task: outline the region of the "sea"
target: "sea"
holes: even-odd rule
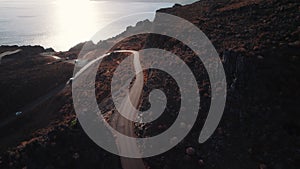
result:
[[[104,34],[102,40],[115,36],[125,30],[127,26],[132,26],[139,21],[147,19],[153,20],[155,13],[154,13],[157,9],[170,7],[174,5],[174,3],[169,3],[147,2],[109,1],[71,0],[70,0],[0,0],[0,45],[40,45],[46,48],[52,48],[57,51],[65,51],[79,43],[90,40],[95,34],[103,28],[119,20],[124,20],[116,30],[112,30],[112,34]],[[139,17],[130,17],[134,15]],[[132,19],[123,19],[127,17]]]

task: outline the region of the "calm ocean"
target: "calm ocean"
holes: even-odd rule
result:
[[[160,8],[169,7],[174,4],[167,3],[123,2],[95,1],[83,0],[0,0],[0,45],[41,45],[45,47],[51,47],[58,51],[62,50],[66,50],[80,42],[87,41],[100,29],[118,18],[141,12],[153,12]],[[139,20],[128,22],[119,33],[131,24],[135,23]],[[153,14],[151,17],[147,19],[153,19]]]

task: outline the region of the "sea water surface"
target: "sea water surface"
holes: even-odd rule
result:
[[[51,47],[58,51],[64,51],[81,42],[91,39],[94,34],[102,28],[118,18],[138,13],[147,12],[154,12],[158,9],[173,6],[173,3],[159,3],[137,2],[95,1],[83,0],[0,0],[0,45],[40,45],[46,47],[46,48]],[[141,20],[135,20],[137,21],[132,21],[127,24],[125,22],[123,30],[128,26]],[[148,19],[153,20],[154,14],[143,19]],[[117,34],[113,34],[110,36],[114,36]]]

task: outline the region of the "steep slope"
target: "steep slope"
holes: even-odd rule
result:
[[[205,70],[196,73],[200,75],[198,79],[203,108],[196,124],[189,136],[173,149],[157,157],[144,159],[149,167],[155,169],[210,168],[251,169],[255,168],[264,169],[283,169],[287,168],[296,169],[299,165],[300,131],[299,116],[297,105],[299,101],[299,70],[300,66],[299,57],[299,19],[299,3],[295,0],[254,0],[250,1],[228,0],[203,0],[190,5],[182,6],[177,5],[172,8],[162,9],[158,11],[175,15],[187,19],[201,29],[213,43],[222,59],[226,74],[228,85],[228,95],[225,111],[221,123],[212,137],[202,145],[196,142],[203,124],[210,101],[210,88]],[[48,127],[33,134],[32,139],[9,151],[4,153],[1,158],[0,167],[7,168],[100,168],[111,169],[120,168],[117,157],[106,152],[94,144],[85,134],[76,120],[72,104],[70,87],[66,89],[60,96],[64,99],[66,104],[62,105],[59,111],[60,117]],[[184,44],[168,37],[150,34],[131,37],[115,45],[114,49],[127,49],[158,48],[170,51],[178,55],[192,68],[197,68],[193,53]],[[115,69],[124,56],[115,54],[102,64],[97,77],[97,100],[106,107],[107,117],[112,113],[113,105],[110,98],[110,87],[109,82]],[[156,135],[168,126],[173,119],[168,114],[144,128],[137,127],[137,132],[142,136]],[[154,71],[147,82],[150,87],[155,88],[156,79],[163,81],[166,75]],[[104,44],[114,40],[114,38],[96,45],[100,47]],[[176,95],[166,89],[166,93],[170,92],[170,97],[176,99]],[[145,107],[149,106],[146,101],[142,104]],[[152,24],[146,21],[139,24]],[[134,28],[129,29],[138,29],[138,25]],[[170,79],[169,83],[174,83]]]

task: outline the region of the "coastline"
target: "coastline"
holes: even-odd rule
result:
[[[246,5],[236,0],[225,2],[203,0],[190,5],[178,6],[157,11],[176,15],[186,19],[199,27],[208,37],[216,48],[221,58],[228,58],[228,62],[223,65],[226,70],[229,91],[227,103],[223,118],[216,132],[207,143],[200,145],[193,139],[198,136],[195,131],[188,136],[182,143],[167,153],[157,157],[144,160],[147,165],[153,168],[211,168],[258,168],[262,169],[271,168],[285,168],[296,169],[299,163],[296,159],[300,156],[295,151],[299,146],[297,137],[300,127],[296,104],[299,91],[299,79],[295,78],[299,67],[299,25],[293,24],[300,18],[295,14],[299,6],[295,3],[286,4],[278,0],[260,1]],[[93,167],[99,165],[106,169],[110,168],[114,169],[119,168],[119,158],[106,152],[95,145],[85,134],[76,118],[72,103],[71,86],[67,86],[36,107],[24,121],[21,116],[8,128],[1,129],[1,133],[9,133],[21,128],[23,123],[31,123],[32,127],[18,137],[14,136],[10,137],[17,140],[11,148],[3,150],[0,159],[0,166],[8,167],[12,166],[18,168],[26,166],[65,168],[72,166],[76,168]],[[19,47],[15,46],[0,47],[0,51],[22,49],[22,51],[3,58],[2,63],[7,63],[7,66],[0,64],[1,91],[18,98],[29,95],[34,91],[38,93],[34,98],[26,98],[27,103],[23,103],[22,107],[66,82],[73,75],[73,65],[65,62],[58,62],[54,64],[46,64],[55,60],[39,54],[47,51],[51,51],[61,58],[75,59],[83,48],[88,51],[101,50],[101,45],[115,42],[115,38],[121,38],[126,31],[118,36],[95,44],[89,42],[81,43],[64,52],[58,52],[38,46]],[[145,48],[160,48],[173,51],[194,68],[194,61],[185,46],[167,37],[162,38],[155,35],[140,35],[126,39],[114,46],[113,50],[139,50]],[[109,73],[105,73],[97,78],[103,83],[96,83],[98,90],[96,97],[101,104],[112,106],[110,101],[106,82],[113,76]],[[147,127],[147,132],[142,132],[144,137],[154,135],[169,124],[167,120],[160,120]],[[108,60],[101,65],[103,69],[113,70],[124,56],[120,54],[115,54],[110,57],[115,60]],[[209,99],[209,88],[206,84],[204,79],[199,92],[204,99],[204,110]],[[199,119],[194,130],[201,129],[206,116],[205,110]],[[196,152],[191,155],[185,151],[187,147],[193,147]],[[126,30],[137,29],[139,24],[151,24],[151,22],[144,21]],[[113,111],[105,110],[108,119]],[[29,86],[27,90],[29,94],[22,93],[24,87]],[[11,109],[8,113],[19,111],[18,109]],[[12,63],[18,59],[21,63]],[[5,103],[2,107],[7,107],[9,103]],[[138,125],[137,133],[141,132]],[[8,70],[8,74],[1,70]],[[152,75],[159,78],[159,74]],[[238,81],[233,80],[238,76]],[[196,72],[200,75],[204,72]],[[8,146],[10,140],[6,140]],[[13,91],[19,88],[18,92]],[[6,75],[16,75],[11,77]],[[11,86],[11,90],[6,89]]]

